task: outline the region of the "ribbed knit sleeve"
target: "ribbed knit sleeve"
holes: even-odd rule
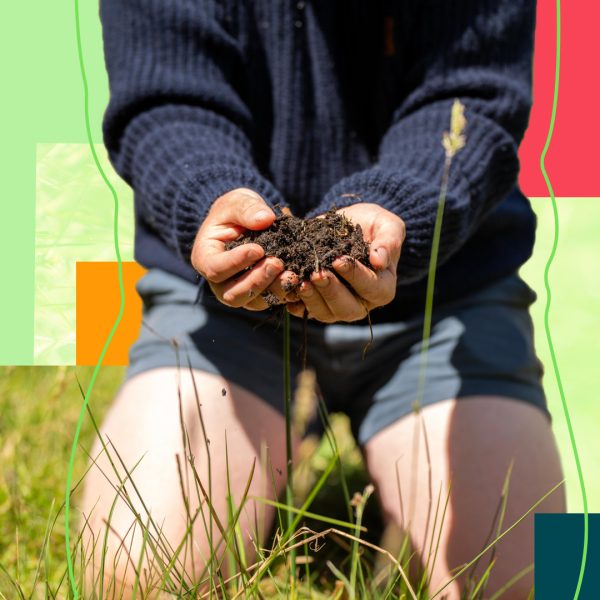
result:
[[[110,82],[110,102],[104,119],[104,133],[109,155],[117,171],[134,189],[137,216],[183,259],[188,261],[195,235],[212,202],[223,193],[239,187],[251,188],[263,196],[269,205],[284,204],[276,189],[258,170],[254,156],[252,117],[238,88],[242,73],[241,47],[228,26],[228,14],[223,2],[212,0],[100,0],[106,64]]]
[[[398,284],[410,283],[423,277],[427,270],[444,161],[444,153],[441,143],[443,132],[449,129],[451,105],[456,97],[466,106],[466,147],[459,152],[452,165],[440,247],[440,262],[447,260],[466,240],[489,210],[505,197],[515,184],[519,167],[517,150],[528,123],[531,101],[531,70],[535,13],[535,0],[414,0],[413,5],[415,18],[404,27],[402,43],[407,89],[393,116],[392,122],[380,145],[377,163],[373,167],[346,177],[332,187],[312,214],[322,213],[333,206],[340,208],[356,202],[371,202],[379,204],[404,219],[407,229],[398,270]]]

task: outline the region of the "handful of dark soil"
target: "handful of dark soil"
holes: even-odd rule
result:
[[[322,217],[305,220],[291,215],[280,213],[270,227],[261,231],[249,231],[236,240],[225,245],[227,250],[234,248],[242,244],[253,242],[258,244],[265,250],[265,255],[279,258],[284,264],[284,269],[294,272],[298,276],[300,281],[308,280],[313,272],[323,269],[331,268],[333,261],[340,256],[347,256],[369,267],[369,244],[364,240],[361,226],[353,223],[343,215],[331,209]]]

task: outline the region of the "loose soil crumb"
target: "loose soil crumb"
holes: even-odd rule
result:
[[[313,218],[306,220],[287,214],[279,214],[273,224],[267,229],[260,231],[249,231],[236,240],[225,245],[227,250],[249,242],[258,244],[265,250],[265,255],[279,258],[284,264],[284,269],[294,272],[298,277],[300,282],[308,280],[313,272],[330,268],[337,257],[346,256],[369,267],[369,244],[364,240],[361,226],[353,223],[343,215],[331,209],[321,218]],[[273,303],[277,304],[279,300],[273,295]],[[295,286],[291,286],[287,291],[292,291]]]

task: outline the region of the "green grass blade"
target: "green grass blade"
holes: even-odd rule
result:
[[[41,570],[42,562],[44,558],[50,535],[52,528],[51,530],[52,513],[54,509],[55,501],[56,500],[52,499],[51,505],[44,534],[42,541],[42,546],[34,575],[31,591],[29,596],[29,600],[32,600]]]
[[[299,515],[301,518],[306,517],[325,523],[354,530],[358,528],[358,531],[363,532],[368,530],[363,526],[329,517],[310,512],[302,508],[300,509],[288,506],[287,504],[258,497],[251,497],[255,500],[270,506]]]
[[[495,564],[495,559],[492,559],[489,563],[485,570],[471,594],[471,596],[474,600],[478,599],[485,589],[489,580],[489,577],[494,564]]]
[[[495,592],[488,600],[497,600],[516,583],[523,577],[532,571],[534,567],[532,563],[520,571],[514,576],[504,585]]]

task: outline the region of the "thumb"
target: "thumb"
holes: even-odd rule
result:
[[[256,230],[264,229],[271,225],[275,219],[275,214],[260,195],[250,189],[240,188],[222,196],[219,200],[222,205],[222,209],[218,215],[218,220],[239,225],[247,229]]]
[[[373,267],[377,270],[384,270],[390,268],[395,272],[396,267],[400,257],[401,247],[405,237],[405,229],[404,222],[396,216],[395,218],[387,219],[377,227],[374,237],[370,244],[370,261]]]

